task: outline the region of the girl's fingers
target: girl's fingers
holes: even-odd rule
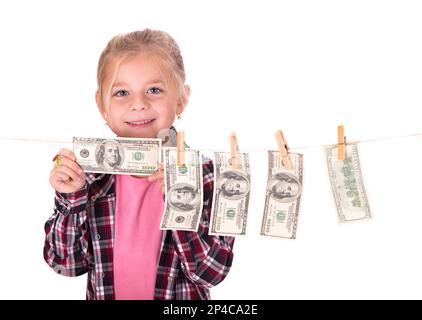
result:
[[[156,174],[154,174],[148,177],[148,181],[153,181],[158,179],[158,178]]]
[[[75,172],[79,175],[82,175],[83,172],[79,165],[74,161],[70,160],[67,158],[62,158],[60,162],[60,165],[65,166],[69,168]]]
[[[64,173],[59,171],[55,173],[53,180],[60,183],[68,183],[70,181],[70,177]]]
[[[164,173],[161,171],[157,171],[159,172],[155,172],[153,175],[149,176],[148,180],[151,181],[164,178]]]
[[[161,179],[160,184],[160,189],[163,194],[164,194],[165,190],[164,192],[164,173],[163,171],[164,167],[162,163],[159,163],[157,172],[156,172],[149,177],[148,179],[149,181],[153,181],[156,180]]]
[[[68,158],[74,161],[76,161],[76,158],[73,152],[73,151],[70,150],[65,148],[61,148],[59,152],[60,155],[64,157]]]
[[[58,167],[58,172],[60,172],[65,174],[69,177],[76,181],[81,181],[81,177],[76,172],[69,168],[65,166],[62,166]]]

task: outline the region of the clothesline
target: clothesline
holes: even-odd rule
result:
[[[47,143],[68,144],[72,144],[74,141],[70,141],[47,139],[34,139],[11,137],[0,137],[0,140],[5,141],[29,142],[34,143]],[[347,143],[359,143],[357,144],[365,143],[369,143],[373,142],[400,139],[419,136],[422,136],[422,133],[418,133],[412,134],[393,136],[380,138],[367,139],[363,140],[357,140],[347,141]],[[325,144],[323,145],[312,145],[293,147],[289,145],[290,150],[299,150],[320,148],[330,147],[336,144]],[[257,152],[268,151],[268,149],[246,149],[240,148],[240,151],[251,152]],[[199,149],[202,151],[216,151],[209,149]]]

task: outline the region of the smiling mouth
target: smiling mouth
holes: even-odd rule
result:
[[[137,126],[137,127],[141,126],[145,126],[153,122],[156,119],[149,119],[147,120],[126,122],[128,125],[133,126]]]

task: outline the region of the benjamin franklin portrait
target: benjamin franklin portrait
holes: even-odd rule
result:
[[[225,198],[233,200],[237,200],[245,197],[248,193],[250,189],[250,185],[249,180],[246,175],[240,172],[236,171],[227,171],[223,173],[219,188],[219,192],[221,192],[221,196],[225,197]]]
[[[301,184],[298,178],[294,175],[290,173],[286,172],[276,173],[271,179],[269,188],[270,190],[270,195],[274,200],[285,203],[294,201],[300,196],[301,192]]]
[[[117,169],[122,165],[123,161],[124,151],[122,146],[118,142],[111,140],[106,140],[97,147],[96,152],[96,158],[97,164],[101,167],[106,171],[113,171]]]
[[[192,211],[200,205],[200,199],[199,190],[195,190],[197,189],[191,185],[183,183],[179,183],[172,186],[168,192],[169,206],[178,211]]]

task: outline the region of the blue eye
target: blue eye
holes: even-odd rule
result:
[[[121,90],[117,91],[115,94],[114,92],[114,96],[120,97],[127,96],[129,94],[128,91],[124,90]]]
[[[147,90],[148,93],[157,94],[163,91],[159,88],[157,87],[153,87]]]

